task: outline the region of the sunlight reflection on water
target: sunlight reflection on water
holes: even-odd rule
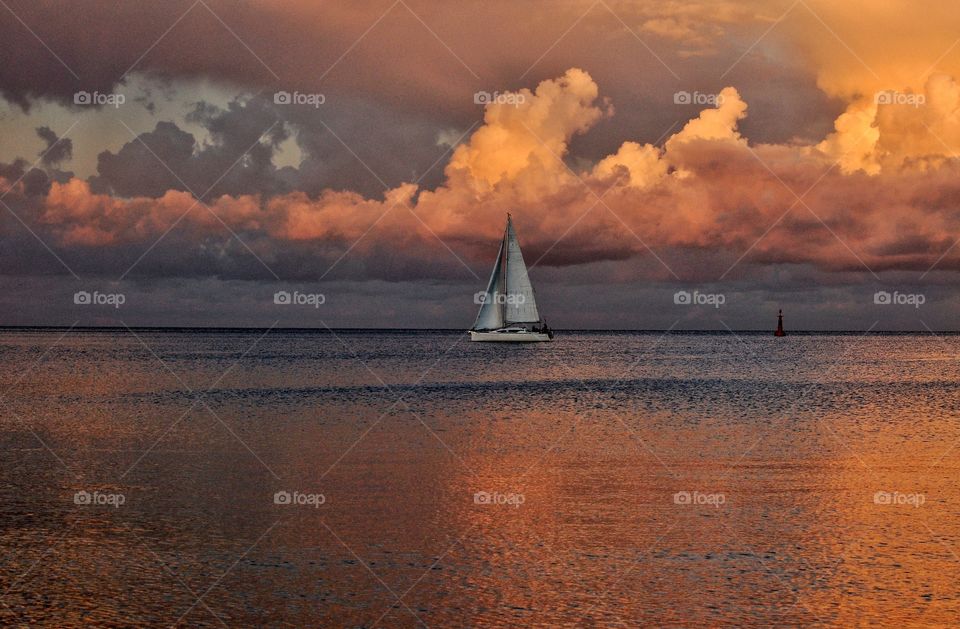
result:
[[[793,336],[778,340],[766,335],[559,334],[556,343],[517,347],[471,343],[459,332],[390,333],[220,332],[71,332],[54,346],[62,331],[0,332],[0,388],[4,396],[0,537],[4,624],[38,621],[61,626],[147,624],[306,626],[432,626],[685,625],[838,625],[890,623],[957,625],[960,513],[957,493],[959,336]],[[276,504],[277,491],[322,496],[324,503]],[[76,504],[77,491],[96,496],[123,495],[123,504]]]

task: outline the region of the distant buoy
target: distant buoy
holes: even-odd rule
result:
[[[782,308],[778,315],[778,323],[777,328],[775,332],[775,337],[781,337],[786,336],[783,327],[783,321]]]

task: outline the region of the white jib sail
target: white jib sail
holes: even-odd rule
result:
[[[498,303],[496,297],[504,292],[504,276],[503,269],[504,239],[501,243],[493,270],[485,293],[481,296],[482,300],[479,312],[473,328],[475,330],[492,330],[504,327],[503,309],[502,304]]]

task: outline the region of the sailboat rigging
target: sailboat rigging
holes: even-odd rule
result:
[[[552,340],[553,333],[541,317],[537,305],[533,289],[510,214],[508,214],[506,226],[497,257],[485,292],[476,294],[476,301],[481,305],[477,318],[470,332],[472,341],[534,342]]]

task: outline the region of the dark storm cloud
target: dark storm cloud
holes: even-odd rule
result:
[[[458,131],[445,129],[421,115],[394,110],[367,100],[352,99],[340,101],[333,94],[322,107],[278,107],[278,112],[295,131],[295,138],[304,158],[297,171],[286,175],[292,187],[314,196],[327,188],[358,191],[367,196],[381,196],[385,186],[394,187],[404,182],[420,181],[420,186],[434,189],[441,181],[449,147],[437,142],[442,131],[454,142],[466,128]],[[479,121],[481,114],[478,110],[475,121]]]
[[[126,144],[116,153],[105,151],[98,156],[98,175],[91,178],[92,190],[126,197],[143,196],[160,197],[168,190],[191,191],[198,195],[243,194],[274,194],[285,190],[272,161],[278,145],[289,136],[286,127],[262,100],[232,101],[225,110],[202,102],[197,104],[187,118],[205,127],[211,136],[208,142],[200,147],[193,135],[180,129],[174,122],[159,121],[154,130],[140,135]]]
[[[353,190],[368,196],[382,196],[385,188],[420,179],[423,186],[430,188],[440,183],[448,147],[437,142],[441,129],[415,116],[401,114],[368,102],[328,102],[319,107],[277,105],[268,97],[234,99],[224,109],[203,101],[195,104],[186,118],[204,128],[210,137],[203,143],[170,121],[159,121],[152,131],[142,133],[115,152],[105,151],[98,156],[98,173],[90,178],[92,191],[126,197],[143,196],[157,198],[169,190],[192,191],[200,196],[213,186],[208,196],[255,194],[267,197],[299,190],[316,197],[325,189]],[[277,168],[275,163],[280,145],[292,135],[302,154],[298,166]],[[454,141],[458,134],[449,132]]]
[[[391,109],[429,118],[435,126],[463,129],[476,118],[475,92],[516,89],[562,73],[573,65],[589,71],[624,112],[623,123],[635,139],[655,140],[678,118],[670,100],[674,91],[719,89],[720,76],[733,60],[718,52],[735,35],[755,39],[755,29],[768,23],[763,3],[747,2],[733,15],[726,1],[719,8],[662,6],[658,3],[610,2],[591,7],[591,2],[547,3],[393,3],[389,2],[323,3],[301,0],[279,3],[238,3],[232,0],[168,0],[164,2],[92,0],[80,3],[39,3],[32,0],[9,0],[9,6],[22,20],[0,20],[0,35],[7,57],[0,67],[0,92],[26,109],[33,98],[52,98],[71,105],[75,91],[123,91],[128,70],[171,81],[202,78],[251,90],[319,92],[389,105]],[[760,90],[770,94],[771,113],[781,114],[785,106],[791,116],[757,116],[750,133],[758,141],[777,141],[828,124],[837,110],[816,88],[813,72],[789,44],[780,44],[785,53],[795,52],[790,61],[756,54],[743,59],[735,70],[736,84],[753,99]],[[636,36],[655,14],[677,12],[699,29],[697,48],[710,54],[689,55],[688,44],[656,31]],[[615,141],[599,129],[587,154],[607,152]]]
[[[0,163],[0,177],[10,182],[19,181],[22,187],[21,192],[24,197],[31,198],[40,197],[47,194],[49,190],[51,177],[45,170],[31,167],[26,160],[19,158],[10,163]],[[11,203],[16,196],[5,196],[7,202]]]
[[[160,197],[168,190],[185,190],[181,180],[187,181],[195,176],[190,168],[195,144],[194,135],[181,130],[175,123],[160,121],[153,131],[141,134],[134,140],[127,143],[116,154],[106,150],[98,156],[98,174],[90,178],[91,187],[94,192],[129,197],[139,196]]]
[[[60,138],[53,130],[46,126],[43,126],[36,129],[37,135],[46,142],[46,146],[40,153],[41,163],[46,166],[54,166],[72,158],[73,144],[71,139],[67,138]]]

